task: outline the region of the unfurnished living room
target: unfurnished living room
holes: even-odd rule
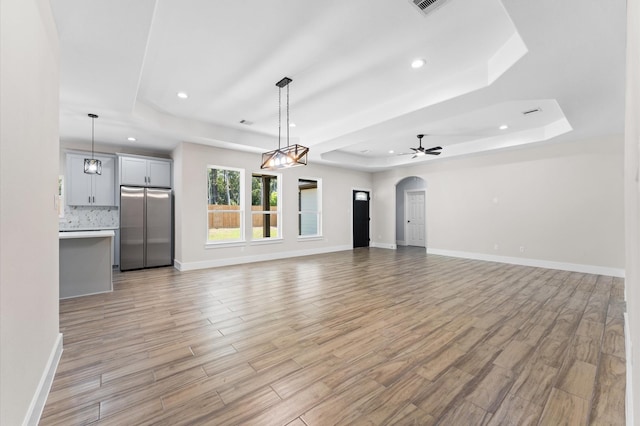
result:
[[[635,425],[640,417],[640,119],[640,1],[393,0],[343,1],[0,0],[0,425],[560,425]]]

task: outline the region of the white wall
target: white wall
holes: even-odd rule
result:
[[[47,393],[45,378],[52,374],[61,346],[58,317],[58,218],[54,203],[57,193],[58,165],[58,101],[58,41],[49,2],[45,0],[2,0],[0,4],[0,172],[0,425],[19,425],[38,418],[43,400],[37,400]]]
[[[626,274],[625,281],[629,327],[626,331],[631,342],[627,341],[627,377],[632,377],[627,384],[628,394],[632,387],[632,395],[627,395],[627,410],[627,424],[631,425],[634,419],[640,419],[640,360],[640,197],[640,186],[638,180],[640,168],[640,123],[638,119],[640,115],[640,0],[628,0],[627,5],[627,83],[625,146],[625,204],[626,244]]]
[[[182,153],[184,144],[181,144],[176,147],[172,154],[173,162],[173,179],[174,201],[174,259],[183,260],[183,248],[186,243],[183,238],[182,226],[183,220],[183,211],[185,210],[183,207],[183,188],[185,187],[183,175],[184,166]]]
[[[248,243],[233,247],[206,248],[207,222],[207,165],[214,165],[245,169],[245,203],[250,206],[251,173],[260,173],[260,155],[210,147],[191,143],[184,143],[173,151],[176,212],[176,241],[175,258],[180,269],[198,268],[323,252],[352,248],[352,188],[371,188],[371,174],[312,164],[283,171],[282,222],[283,241],[267,244]],[[297,208],[298,178],[318,178],[322,180],[322,207],[323,239],[298,241],[298,221]],[[250,209],[245,210],[245,223],[249,223]]]
[[[602,139],[553,143],[465,158],[434,161],[413,167],[378,173],[374,177],[375,214],[373,235],[380,243],[394,242],[395,220],[395,184],[406,176],[421,176],[427,183],[426,199],[427,219],[427,247],[431,250],[463,254],[480,254],[497,257],[531,259],[575,265],[587,265],[622,272],[624,265],[623,190],[623,138],[619,136]]]

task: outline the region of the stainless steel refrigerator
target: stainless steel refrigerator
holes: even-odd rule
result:
[[[121,186],[120,198],[120,270],[122,271],[152,267],[172,265],[172,241],[173,229],[172,206],[172,193],[170,189]]]

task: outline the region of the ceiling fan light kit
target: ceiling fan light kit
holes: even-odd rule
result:
[[[284,78],[277,82],[276,85],[279,89],[278,141],[278,148],[262,154],[261,169],[276,170],[298,166],[307,165],[308,147],[297,144],[290,145],[289,140],[289,130],[291,126],[289,122],[289,84],[293,80],[285,76]],[[287,132],[286,138],[287,144],[285,148],[281,148],[281,113],[282,109],[281,102],[281,92],[283,87],[287,88],[286,110]]]

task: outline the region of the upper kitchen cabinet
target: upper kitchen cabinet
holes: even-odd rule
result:
[[[94,156],[102,162],[102,175],[84,173],[84,158],[91,158],[91,153],[66,153],[66,174],[65,183],[67,204],[74,206],[115,206],[115,156],[102,154]]]
[[[129,185],[155,187],[171,188],[171,160],[148,157],[119,155],[120,185]]]

